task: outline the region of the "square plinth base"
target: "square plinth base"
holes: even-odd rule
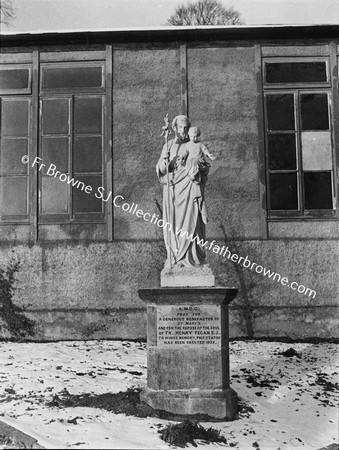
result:
[[[212,271],[208,265],[201,265],[203,266],[191,267],[175,267],[172,269],[164,268],[161,273],[160,281],[161,283],[161,287],[213,287],[215,284],[215,279],[214,275]]]
[[[236,295],[238,289],[222,287],[170,288],[139,289],[139,295],[147,304],[147,386],[141,398],[155,409],[160,409],[177,414],[186,415],[205,414],[214,418],[231,420],[237,412],[237,395],[230,387],[229,363],[228,304]]]
[[[214,418],[220,419],[233,420],[238,410],[238,401],[236,392],[230,388],[222,390],[197,390],[193,389],[173,390],[155,390],[147,388],[141,393],[141,400],[144,401],[153,408],[167,411],[174,414],[187,415],[204,414]]]

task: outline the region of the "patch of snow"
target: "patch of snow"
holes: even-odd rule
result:
[[[95,394],[114,393],[133,387],[144,387],[146,383],[146,344],[127,341],[76,341],[49,343],[20,343],[0,342],[0,419],[37,439],[39,444],[47,448],[148,449],[170,449],[170,445],[161,440],[157,430],[171,422],[155,418],[140,418],[113,413],[102,409],[83,407],[62,408],[48,406],[47,402],[65,389],[71,394],[91,393]],[[338,409],[339,353],[338,345],[327,343],[316,344],[251,341],[235,341],[230,343],[231,386],[238,394],[244,407],[239,414],[239,418],[231,422],[200,423],[204,426],[219,429],[229,444],[212,444],[196,443],[208,449],[231,447],[241,450],[258,448],[262,450],[283,449],[319,449],[338,442]],[[300,355],[287,357],[282,354],[291,347]]]

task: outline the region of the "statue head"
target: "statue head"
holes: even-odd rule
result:
[[[173,119],[172,123],[172,127],[175,133],[177,139],[181,141],[186,141],[187,139],[187,133],[190,126],[190,122],[187,116],[183,115],[178,115]]]
[[[190,127],[188,131],[188,135],[190,139],[190,141],[194,142],[198,142],[199,141],[199,137],[201,133],[199,128],[197,127]]]

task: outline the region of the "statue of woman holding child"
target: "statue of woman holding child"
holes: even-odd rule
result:
[[[205,262],[206,254],[203,245],[206,237],[205,230],[208,218],[204,194],[204,190],[210,165],[205,161],[205,156],[214,159],[203,144],[198,141],[200,131],[194,127],[190,128],[189,119],[184,115],[179,115],[174,118],[172,125],[175,135],[173,139],[166,141],[156,168],[159,181],[164,185],[163,194],[163,220],[171,226],[163,226],[164,234],[164,239],[167,251],[167,260],[164,268],[171,270],[175,267],[189,267],[202,266]]]

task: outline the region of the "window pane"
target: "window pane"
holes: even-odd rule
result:
[[[42,130],[44,135],[49,134],[69,134],[69,99],[44,99],[42,106]]]
[[[27,208],[27,177],[5,177],[0,179],[0,215],[25,215],[28,213]]]
[[[77,88],[89,88],[102,87],[103,83],[102,70],[102,66],[97,67],[65,67],[61,68],[43,67],[43,89],[54,89]]]
[[[312,209],[333,209],[332,197],[331,172],[305,172],[304,175],[305,203],[305,208],[309,210]]]
[[[295,130],[294,109],[294,98],[293,94],[276,94],[274,95],[267,95],[266,98],[267,115],[268,127],[269,130]]]
[[[45,166],[43,169],[43,173],[47,172],[50,166],[50,164],[54,164],[56,166],[56,170],[58,170],[63,173],[68,172],[68,138],[42,137],[42,159]]]
[[[298,210],[297,182],[297,177],[296,173],[292,173],[274,174],[270,173],[270,198],[271,210]]]
[[[73,168],[74,172],[102,172],[102,137],[76,137],[74,143],[74,164]]]
[[[90,175],[88,176],[83,176],[77,177],[78,180],[83,182],[86,186],[92,187],[92,191],[90,193],[86,193],[84,188],[82,191],[80,188],[73,187],[73,209],[74,213],[100,212],[103,210],[103,206],[102,199],[95,198],[95,193],[97,193],[97,188],[102,186],[102,175]]]
[[[68,184],[56,178],[48,176],[44,176],[42,179],[41,210],[42,214],[48,214],[67,213],[68,209],[67,192]]]
[[[21,163],[22,156],[28,154],[28,140],[24,138],[20,138],[16,139],[1,139],[0,160],[0,175],[19,174],[27,174],[27,164]]]
[[[89,134],[93,133],[102,134],[102,98],[96,98],[90,97],[88,98],[75,98],[74,107],[74,127],[75,133],[80,134]]]
[[[280,83],[319,82],[327,82],[326,66],[326,62],[292,62],[288,63],[265,63],[266,75],[266,83]]]
[[[0,70],[0,90],[28,89],[29,85],[29,69],[14,69],[4,68]]]
[[[302,130],[329,130],[328,105],[328,101],[327,94],[301,94],[301,114]]]
[[[302,144],[302,152],[303,170],[332,170],[332,153],[331,138],[329,130],[328,132],[301,132]]]
[[[1,115],[2,119],[1,130],[1,136],[28,136],[29,118],[29,100],[16,100],[18,101],[3,99],[2,102]]]
[[[295,134],[290,133],[286,134],[272,134],[268,135],[268,150],[269,170],[283,170],[296,169],[296,151]]]
[[[0,160],[0,175],[23,175],[27,174],[27,164],[23,164],[21,160],[22,156],[28,154],[28,139],[1,139]]]

